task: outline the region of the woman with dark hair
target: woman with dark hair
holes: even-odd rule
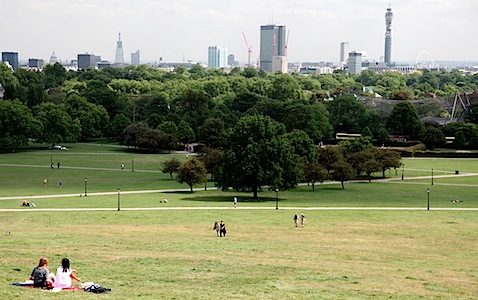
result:
[[[70,269],[70,262],[68,258],[63,258],[62,261],[62,266],[58,267],[54,285],[55,288],[60,288],[64,289],[71,288],[72,286],[72,280],[70,279],[76,279],[74,280],[80,281],[80,279],[75,275],[76,271],[75,269]]]

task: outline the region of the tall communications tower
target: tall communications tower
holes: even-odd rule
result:
[[[118,64],[124,64],[124,56],[122,43],[121,38],[121,33],[119,33],[119,38],[117,42],[116,52],[116,56],[115,63]]]
[[[385,64],[390,64],[391,62],[391,45],[392,41],[391,32],[391,25],[393,17],[393,15],[391,7],[389,6],[385,15],[386,26],[385,41],[385,47],[384,60]]]

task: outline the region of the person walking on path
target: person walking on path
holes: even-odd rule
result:
[[[237,198],[235,195],[233,199],[234,208],[237,208]]]
[[[123,172],[124,168],[124,163],[122,163],[121,165],[121,169]]]

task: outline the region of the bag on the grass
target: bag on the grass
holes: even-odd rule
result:
[[[85,285],[83,288],[84,291],[87,292],[98,293],[102,293],[106,292],[111,291],[111,289],[103,287],[98,284],[93,284],[93,283],[89,285]]]

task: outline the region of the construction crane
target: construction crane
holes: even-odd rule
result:
[[[252,51],[252,46],[250,46],[247,40],[246,36],[244,32],[242,32],[246,45],[248,52],[248,68],[250,68],[251,67],[250,62],[251,55]]]

